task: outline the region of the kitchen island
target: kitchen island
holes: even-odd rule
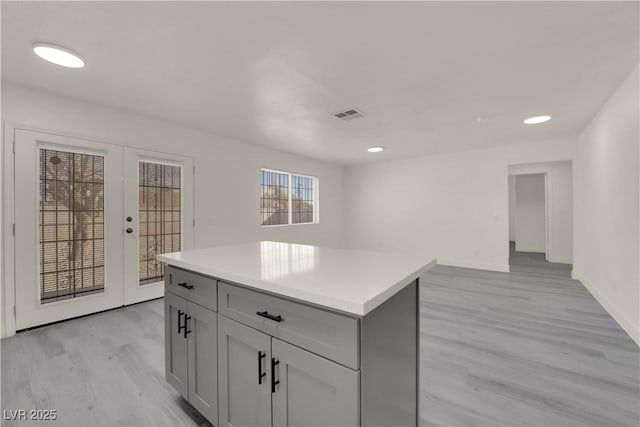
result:
[[[166,379],[215,426],[416,426],[418,422],[419,276],[435,265],[435,258],[421,254],[394,254],[265,241],[245,244],[163,254],[156,258],[168,265],[165,272],[165,307]]]

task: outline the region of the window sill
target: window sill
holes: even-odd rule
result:
[[[319,220],[315,222],[302,223],[284,224],[280,224],[264,225],[260,225],[261,228],[269,228],[280,227],[295,226],[314,225],[315,225],[319,224]]]

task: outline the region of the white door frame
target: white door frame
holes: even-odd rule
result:
[[[0,261],[2,267],[0,271],[0,339],[15,335],[16,331],[15,302],[15,258],[14,254],[15,242],[15,237],[13,233],[13,226],[15,219],[14,204],[15,200],[14,187],[14,143],[15,131],[19,129],[35,132],[105,143],[116,145],[125,146],[124,144],[106,141],[86,135],[55,129],[40,127],[18,122],[9,122],[2,119],[2,141],[0,149],[1,158],[0,163],[2,167],[1,176],[2,180],[0,189],[2,193],[0,210],[2,223]],[[195,222],[193,222],[192,232],[195,236]],[[195,168],[193,175],[195,181]],[[191,205],[194,210],[195,205]]]
[[[1,338],[14,335],[16,330],[15,323],[15,316],[14,255],[14,243],[13,226],[15,213],[14,208],[14,187],[13,183],[14,169],[14,159],[13,152],[15,127],[3,122],[2,159],[2,253],[2,271],[0,295],[1,299],[0,310]]]
[[[549,172],[546,168],[538,166],[534,164],[531,168],[525,171],[515,173],[507,172],[507,189],[508,187],[508,180],[509,176],[533,175],[537,175],[541,174],[544,175],[545,209],[545,260],[548,260],[552,258],[551,253],[551,246],[550,244],[552,228],[551,223],[552,219],[551,210],[552,192],[551,179],[549,179]],[[507,236],[508,234],[509,221],[507,217]],[[507,206],[508,204],[508,191],[507,193]],[[509,165],[512,166],[523,166],[521,165]]]
[[[552,217],[551,212],[551,205],[552,197],[550,197],[551,193],[551,181],[549,178],[549,173],[545,171],[544,176],[545,208],[545,260],[548,261],[552,258],[551,252],[550,237],[551,231],[550,222]]]

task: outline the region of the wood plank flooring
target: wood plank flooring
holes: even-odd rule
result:
[[[429,426],[640,426],[640,355],[638,347],[580,283],[570,279],[571,265],[547,263],[543,254],[511,253],[511,274],[438,266],[421,278],[421,425]]]
[[[1,404],[3,411],[11,409],[57,409],[57,420],[38,422],[2,420],[2,426],[28,426],[32,425],[55,426],[209,426],[205,419],[183,399],[164,379],[164,300],[160,299],[22,332],[1,341],[1,376],[2,387]]]
[[[569,279],[570,266],[548,264],[537,255],[514,253],[512,273],[502,273],[438,266],[421,278],[421,425],[429,426],[639,426],[640,365],[638,348],[580,283]],[[93,425],[146,426],[192,426],[209,424],[164,381],[163,299],[140,304],[23,332],[1,341],[1,409],[58,409],[58,420],[39,423],[2,421],[2,425],[88,426]]]

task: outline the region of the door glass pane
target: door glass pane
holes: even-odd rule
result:
[[[39,150],[39,225],[40,301],[46,303],[104,291],[105,276],[104,271],[104,156],[43,148]]]
[[[139,284],[143,285],[163,280],[164,274],[164,265],[156,260],[156,255],[180,250],[181,240],[181,167],[172,165],[142,161],[139,161],[139,168],[138,207],[139,225]]]

